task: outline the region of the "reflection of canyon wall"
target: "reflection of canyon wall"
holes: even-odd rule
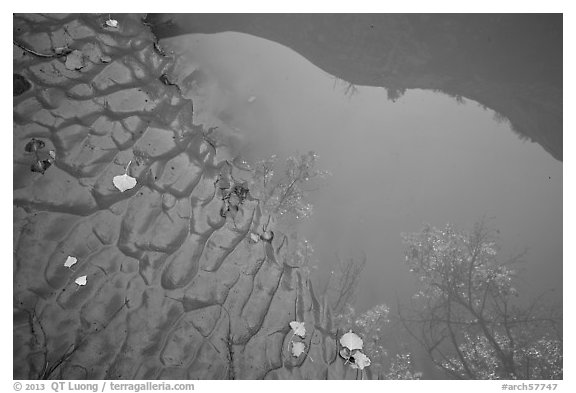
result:
[[[561,14],[533,15],[443,15],[361,14],[187,14],[165,15],[148,15],[158,39],[188,33],[210,33],[233,31],[251,34],[275,41],[293,49],[327,72],[354,84],[387,87],[391,99],[398,97],[405,89],[414,88],[438,90],[455,97],[465,97],[476,101],[509,119],[514,130],[522,137],[538,143],[558,160],[562,160],[562,19]]]

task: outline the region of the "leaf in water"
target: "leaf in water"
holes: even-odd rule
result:
[[[32,138],[25,146],[25,151],[28,152],[36,152],[36,151],[45,147],[45,143],[41,140],[34,138]]]
[[[349,361],[351,356],[351,351],[346,348],[342,348],[339,353],[341,354],[339,355],[347,361]]]
[[[64,264],[64,266],[70,268],[75,264],[77,263],[77,258],[76,258],[72,256],[68,256]]]
[[[354,362],[350,364],[353,369],[358,369],[362,370],[366,367],[370,366],[371,362],[371,361],[366,355],[361,352],[357,352],[354,356]]]
[[[363,341],[358,335],[354,333],[350,330],[349,332],[344,334],[340,339],[340,342],[343,347],[347,348],[351,351],[356,350],[361,350],[363,346]]]
[[[291,323],[290,321],[290,326],[292,329],[295,335],[300,336],[298,337],[304,338],[306,333],[305,326],[305,322],[292,321]]]
[[[33,172],[37,172],[43,174],[47,171],[46,170],[53,164],[50,161],[46,160],[39,160],[32,164],[31,167],[31,171]]]
[[[260,237],[263,241],[270,242],[273,240],[274,236],[274,235],[273,231],[269,230],[268,231],[264,231]]]
[[[113,183],[116,188],[122,192],[131,189],[135,187],[137,183],[136,179],[130,176],[125,173],[126,174],[120,175],[118,175],[113,178]]]
[[[81,277],[76,278],[75,283],[80,286],[85,286],[87,283],[87,276],[85,275],[83,276],[79,276]]]
[[[84,67],[85,67],[85,63],[84,56],[82,52],[78,50],[74,50],[73,52],[66,56],[66,58],[65,67],[69,70],[78,70]]]
[[[305,344],[301,342],[293,342],[292,345],[292,355],[295,357],[299,357],[305,350]]]
[[[118,21],[110,18],[104,22],[107,27],[114,28],[118,28],[119,26]]]

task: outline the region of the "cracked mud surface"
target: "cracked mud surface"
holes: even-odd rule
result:
[[[15,15],[13,56],[15,76],[13,168],[14,208],[14,378],[109,379],[279,379],[356,378],[356,373],[337,356],[336,332],[328,307],[316,299],[306,273],[286,264],[288,250],[280,235],[271,242],[250,243],[248,235],[262,226],[259,202],[248,197],[240,206],[234,221],[222,214],[222,191],[215,186],[227,163],[225,156],[207,141],[201,126],[193,125],[193,102],[183,97],[178,87],[167,82],[175,60],[156,48],[155,39],[137,15],[118,16],[119,28],[105,27],[106,15]],[[44,142],[43,151],[55,151],[54,163],[43,174],[30,171],[35,156],[24,148],[33,137]],[[291,335],[289,321],[306,321],[309,333],[305,339],[307,356],[292,357],[289,350]],[[135,188],[122,193],[113,185],[112,177],[126,173],[138,180]],[[68,69],[63,49],[81,51],[83,64],[79,69]],[[63,266],[69,255],[79,260],[70,268]],[[86,274],[88,284],[79,287],[74,280]]]

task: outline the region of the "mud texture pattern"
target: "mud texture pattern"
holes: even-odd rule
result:
[[[175,60],[162,52],[140,15],[15,15],[13,56],[15,77],[13,146],[14,274],[14,379],[292,379],[357,378],[357,373],[338,356],[337,333],[327,306],[316,299],[308,277],[300,268],[287,265],[287,237],[277,234],[272,241],[252,242],[248,239],[262,227],[259,202],[248,196],[240,205],[235,218],[221,212],[224,202],[217,180],[231,166],[207,138],[201,126],[193,124],[193,103],[168,81]],[[113,177],[126,174],[138,180],[136,186],[122,193],[113,185]],[[306,338],[294,337],[288,323],[294,320],[307,322]],[[306,352],[297,357],[291,355],[291,341],[305,341]],[[30,169],[40,159],[49,163],[43,172]],[[78,260],[73,266],[65,267],[69,255]],[[118,27],[105,25],[110,17],[118,21]],[[86,276],[86,285],[76,284],[81,276]]]

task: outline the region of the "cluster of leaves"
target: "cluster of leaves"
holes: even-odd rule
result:
[[[289,342],[289,347],[291,344],[291,355],[297,358],[304,354],[308,357],[312,362],[313,360],[306,351],[306,344],[302,341],[294,341],[295,336],[299,337],[300,339],[304,339],[306,334],[305,322],[293,321],[288,325],[290,325],[292,332]]]
[[[336,324],[345,330],[350,328],[363,337],[364,343],[364,351],[369,355],[372,362],[372,373],[376,375],[380,379],[420,379],[421,373],[415,371],[411,354],[407,352],[397,352],[391,348],[393,342],[396,338],[392,337],[391,317],[389,307],[384,304],[380,304],[358,315],[354,308],[349,304],[343,312],[335,317]]]
[[[372,359],[373,369],[378,370],[383,370],[388,361],[388,352],[386,349],[386,344],[383,339],[385,327],[389,321],[389,309],[385,304],[381,304],[359,315],[356,314],[354,307],[348,304],[343,313],[336,315],[336,321],[338,325],[356,331],[364,340],[366,353],[368,353]]]
[[[403,236],[406,244],[405,257],[410,270],[418,279],[419,291],[414,297],[409,315],[400,315],[404,327],[425,349],[434,363],[452,377],[462,379],[550,379],[562,377],[562,339],[558,327],[561,323],[561,316],[551,313],[555,308],[541,306],[540,298],[525,307],[519,305],[518,292],[514,286],[515,270],[510,266],[519,261],[521,256],[517,256],[504,263],[498,261],[498,246],[493,232],[487,229],[484,222],[476,224],[470,233],[456,231],[449,225],[442,229],[425,226],[421,232]]]
[[[363,372],[365,368],[371,366],[372,363],[370,358],[363,352],[364,348],[364,342],[360,336],[351,330],[341,336],[339,341],[341,346],[339,353],[342,358],[345,359],[345,364],[349,364],[351,368],[355,369],[359,372],[362,380],[364,375]]]
[[[268,216],[282,216],[290,213],[297,219],[306,218],[312,214],[312,205],[306,201],[307,191],[304,187],[329,175],[329,172],[314,169],[318,156],[312,151],[298,157],[292,155],[286,159],[283,173],[277,173],[277,159],[275,155],[267,159],[257,162],[254,167],[254,175],[250,185],[250,189],[253,196],[261,201],[261,206]]]
[[[39,173],[44,174],[49,167],[54,163],[55,159],[55,151],[50,149],[47,153],[44,149],[46,144],[42,140],[34,138],[30,138],[32,139],[25,145],[25,151],[28,153],[33,153],[34,155],[33,163],[31,166],[31,171]]]

